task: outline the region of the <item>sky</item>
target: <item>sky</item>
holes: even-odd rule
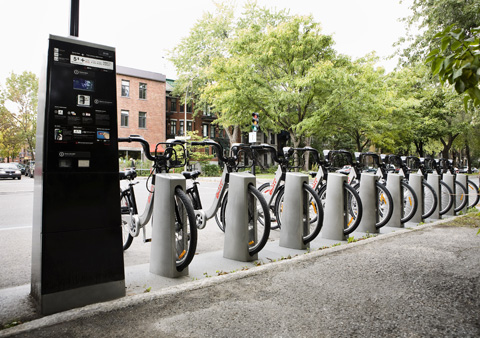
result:
[[[167,59],[169,50],[173,49],[189,32],[195,22],[201,19],[204,12],[214,12],[213,0],[80,0],[79,39],[116,48],[116,61],[118,65],[165,74],[169,78],[176,79],[175,69]],[[324,33],[333,35],[336,50],[355,59],[374,51],[382,58],[389,57],[395,50],[392,44],[405,34],[405,26],[397,19],[410,15],[409,6],[412,0],[406,0],[401,4],[395,0],[257,0],[259,4],[270,8],[289,9],[291,14],[313,15],[315,21],[320,22]],[[0,87],[11,72],[19,74],[26,70],[34,72],[39,76],[46,56],[49,35],[70,36],[70,0],[0,0]],[[390,71],[396,66],[396,60],[385,60],[378,64]],[[239,8],[246,0],[236,0]]]

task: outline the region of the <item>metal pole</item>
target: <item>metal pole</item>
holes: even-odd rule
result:
[[[76,37],[80,36],[79,35],[79,0],[71,0],[71,5],[70,26],[70,35]]]
[[[183,129],[184,135],[184,140],[186,143],[187,139],[187,101],[188,91],[188,87],[187,85],[186,91],[184,109],[184,131]],[[185,165],[184,170],[187,171],[187,162],[185,162]],[[185,146],[185,151],[186,153],[187,149]],[[186,154],[185,155],[186,157]]]

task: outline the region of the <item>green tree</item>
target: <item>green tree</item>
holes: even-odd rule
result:
[[[216,59],[212,66],[211,74],[213,81],[203,93],[204,97],[221,112],[219,121],[232,120],[247,129],[250,124],[251,112],[255,111],[261,114],[262,126],[274,131],[287,130],[295,147],[299,146],[302,136],[308,136],[300,124],[317,110],[315,102],[330,93],[334,84],[333,79],[336,57],[331,36],[322,34],[319,24],[313,21],[312,17],[293,16],[275,25],[252,25],[239,31],[236,39],[232,40],[229,51],[230,57]]]
[[[326,136],[332,137],[339,133],[347,134],[355,145],[355,150],[362,152],[373,143],[381,143],[382,135],[387,132],[388,127],[385,114],[385,96],[384,73],[383,68],[375,69],[376,57],[372,54],[352,62],[346,60],[335,68],[334,86],[329,86],[332,90],[329,94],[322,97],[316,98],[315,104],[318,108],[312,115],[301,123],[302,127],[316,134],[322,133],[322,130],[327,130]]]
[[[464,98],[465,110],[467,110],[467,102],[470,97],[474,105],[480,105],[480,91],[479,87],[480,71],[480,27],[473,28],[469,30],[453,27],[456,25],[452,25],[435,35],[431,45],[432,49],[424,62],[431,64],[432,75],[438,75],[443,85],[446,82],[453,86],[458,94],[469,94]],[[436,45],[441,45],[437,48],[432,48]]]
[[[264,8],[259,8],[255,1],[248,2],[244,7],[242,15],[238,16],[234,15],[236,7],[233,1],[215,3],[216,9],[214,13],[205,13],[201,19],[192,28],[189,35],[180,42],[170,53],[170,59],[175,66],[179,75],[176,84],[174,94],[179,95],[189,92],[189,100],[195,99],[195,111],[204,111],[209,108],[220,117],[216,122],[225,129],[231,143],[236,142],[241,130],[239,120],[234,114],[225,114],[216,103],[212,103],[209,96],[201,95],[207,86],[211,85],[213,80],[211,75],[213,64],[216,60],[230,57],[230,43],[236,38],[238,31],[251,25],[256,25],[264,28],[267,24],[273,25],[287,17],[286,11],[272,12]],[[244,116],[241,122],[245,122]]]
[[[400,63],[404,65],[423,61],[430,50],[440,47],[441,41],[435,39],[436,35],[448,27],[454,24],[460,29],[470,31],[472,28],[477,27],[480,21],[480,0],[466,0],[462,1],[454,0],[414,0],[411,7],[412,15],[402,19],[406,25],[407,31],[406,36],[401,38],[397,44],[399,46],[406,46],[399,53],[401,58]]]
[[[9,115],[12,120],[12,124],[19,128],[19,147],[27,146],[32,154],[34,154],[35,145],[36,125],[38,96],[38,79],[34,73],[26,71],[19,75],[13,73],[7,78],[5,88],[0,91],[0,105],[6,109],[5,105],[8,100],[15,108],[13,111],[9,111]]]
[[[16,124],[11,113],[7,110],[4,106],[0,105],[0,122],[1,120],[0,129],[0,157],[6,157],[9,162],[11,158],[17,157],[22,145],[21,135],[21,131]]]

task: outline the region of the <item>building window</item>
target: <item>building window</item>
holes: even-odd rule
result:
[[[175,120],[171,120],[170,130],[170,134],[172,135],[176,135],[176,125],[177,121]]]
[[[192,121],[187,121],[187,131],[192,131]]]
[[[177,110],[177,99],[175,98],[171,98],[171,104],[170,111],[176,112]]]
[[[139,86],[139,99],[147,99],[147,84],[145,83],[140,83]]]
[[[121,113],[121,126],[124,127],[128,127],[129,117],[129,111],[125,110],[122,110]]]
[[[202,127],[202,136],[204,137],[208,137],[208,124],[203,124]]]
[[[126,80],[122,80],[121,83],[121,96],[124,97],[129,97],[130,81]]]
[[[215,127],[214,125],[210,125],[210,137],[213,138],[215,137]]]
[[[146,112],[139,112],[139,117],[138,124],[139,128],[145,129],[146,127]]]
[[[184,121],[182,120],[183,121],[179,121],[179,135],[184,135]]]

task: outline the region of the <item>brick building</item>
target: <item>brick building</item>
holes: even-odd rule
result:
[[[186,131],[197,131],[199,136],[212,139],[219,143],[225,148],[229,148],[229,142],[225,132],[222,128],[212,123],[216,118],[215,114],[211,113],[207,107],[201,110],[194,116],[193,112],[195,108],[194,104],[187,104],[186,123]],[[171,95],[175,85],[175,80],[167,79],[166,82],[166,131],[167,139],[182,136],[184,136],[185,120],[185,102],[178,97]]]
[[[140,70],[121,66],[117,66],[117,74],[116,78],[117,92],[118,137],[127,137],[130,135],[139,135],[144,137],[151,145],[153,152],[155,145],[159,142],[164,142],[166,138],[165,131],[165,108],[166,78],[163,74]],[[119,143],[119,156],[127,159],[131,158],[138,159],[142,158],[143,149],[139,143]]]

